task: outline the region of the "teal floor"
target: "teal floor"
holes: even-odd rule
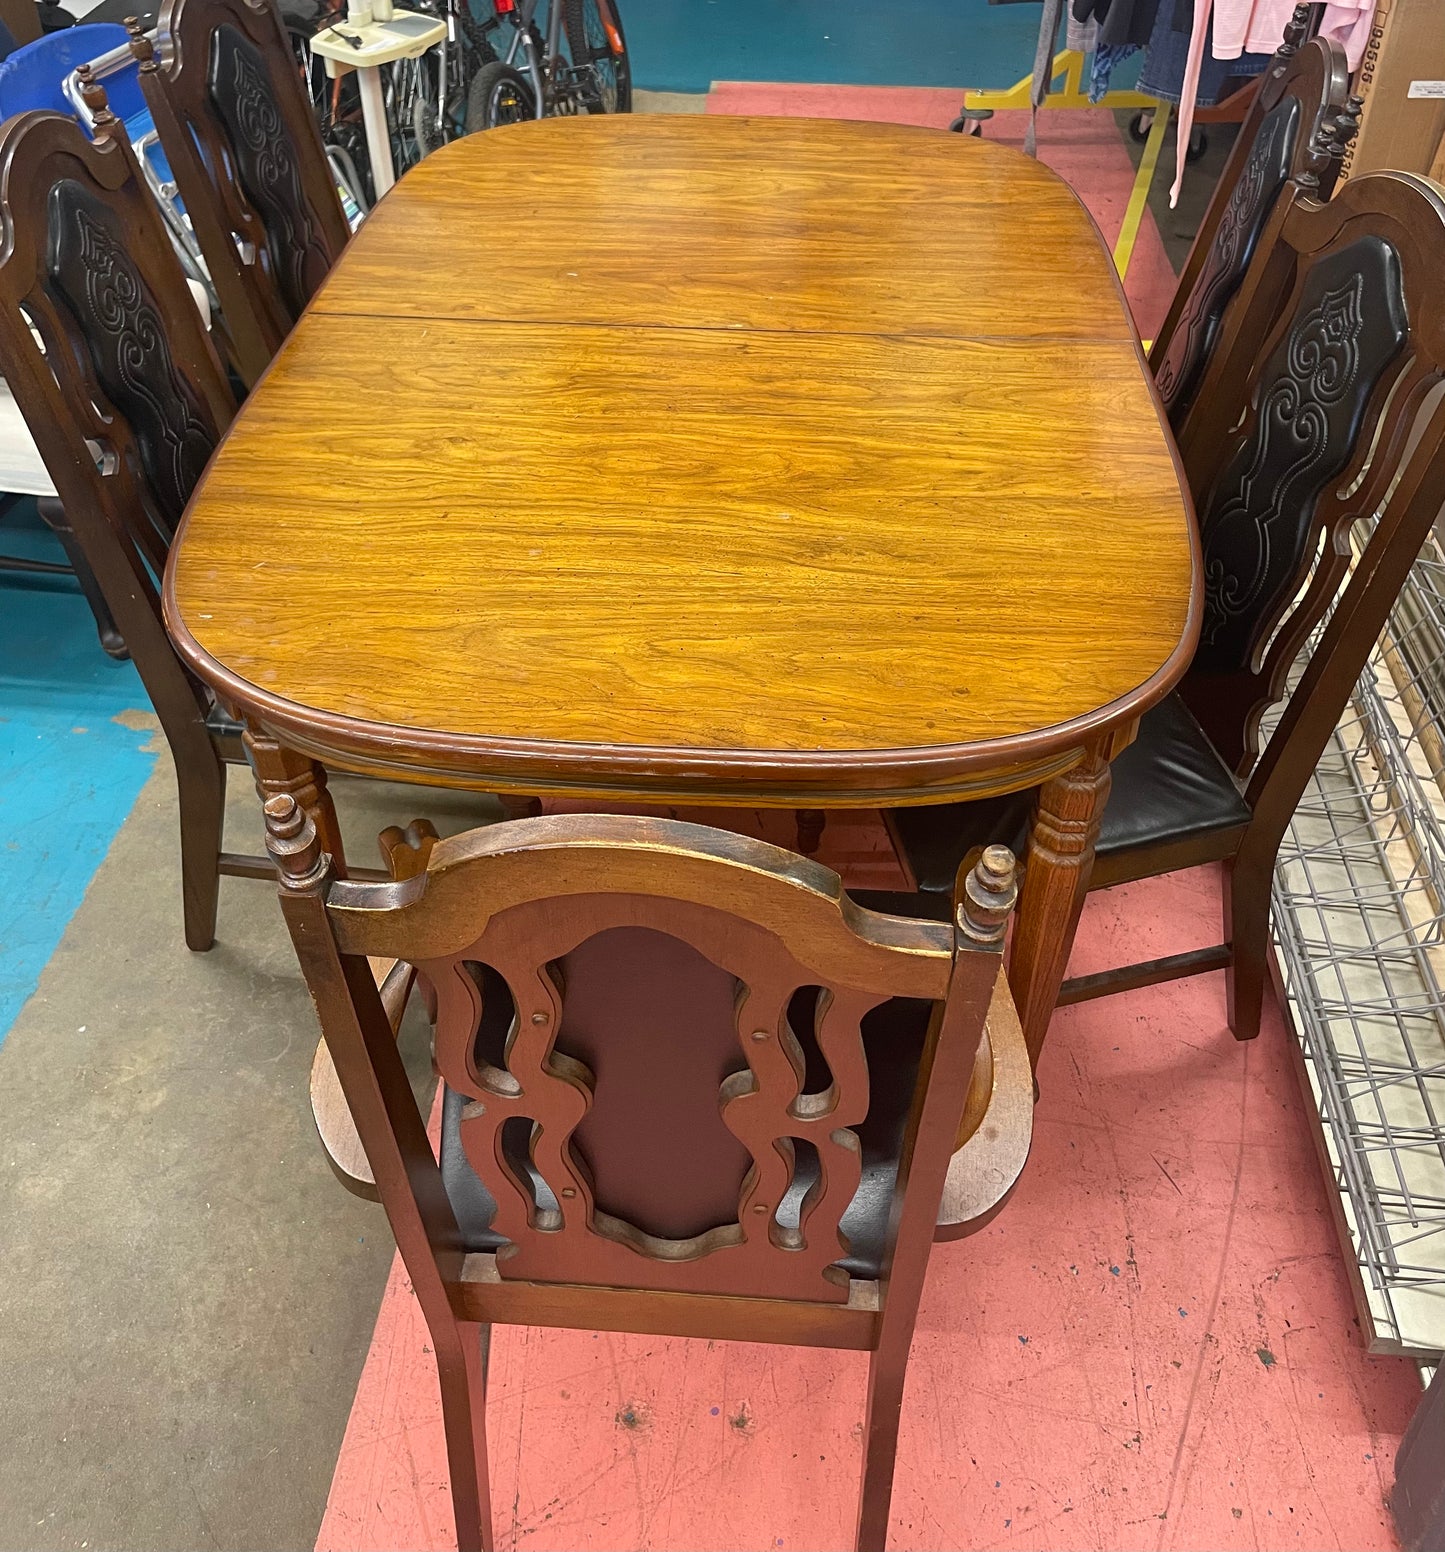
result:
[[[706,92],[714,80],[810,82],[856,85],[996,88],[1010,85],[1030,72],[1042,7],[1038,0],[993,6],[985,0],[702,0],[618,0],[634,65],[634,84],[649,90]]]
[[[0,569],[0,836],[0,1040],[29,994],[157,758],[145,750],[154,736],[126,713],[149,712],[149,702],[132,665],[114,662],[101,651],[88,608],[71,578],[29,578]],[[0,553],[58,560],[63,554],[28,502],[0,518]]]

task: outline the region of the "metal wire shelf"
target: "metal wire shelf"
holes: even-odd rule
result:
[[[1280,854],[1274,890],[1274,931],[1284,983],[1349,1226],[1377,1348],[1428,1354],[1445,1350],[1445,739],[1445,552],[1437,536],[1428,541],[1291,824]]]

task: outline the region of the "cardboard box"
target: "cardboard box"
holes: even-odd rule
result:
[[[1445,134],[1445,0],[1378,0],[1375,18],[1354,89],[1364,97],[1361,128],[1344,161],[1341,181],[1368,170],[1393,169],[1429,174]]]

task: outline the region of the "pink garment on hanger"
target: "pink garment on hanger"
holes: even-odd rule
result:
[[[1236,59],[1242,52],[1271,53],[1278,48],[1294,8],[1294,0],[1217,0],[1212,51],[1216,59]],[[1345,49],[1349,70],[1357,69],[1363,54],[1375,7],[1375,0],[1331,0],[1324,11],[1318,35],[1334,39]]]
[[[1237,59],[1242,52],[1273,53],[1283,41],[1284,30],[1294,11],[1294,0],[1217,0],[1197,0],[1176,128],[1176,177],[1170,191],[1170,208],[1176,206],[1183,179],[1205,39],[1212,10],[1214,19],[1212,53],[1216,59]],[[1342,44],[1351,72],[1359,67],[1375,11],[1375,0],[1331,0],[1324,10],[1319,33]]]
[[[1170,208],[1176,207],[1183,180],[1205,40],[1212,11],[1212,0],[1195,0],[1195,9],[1188,55],[1181,90],[1176,129],[1176,176],[1170,190]],[[1231,0],[1222,0],[1227,5]],[[1243,0],[1246,5],[1251,1]]]

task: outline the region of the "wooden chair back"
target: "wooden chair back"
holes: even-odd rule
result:
[[[1346,142],[1358,127],[1359,103],[1347,100],[1349,73],[1343,49],[1331,39],[1305,37],[1311,6],[1298,5],[1283,41],[1262,81],[1223,170],[1180,277],[1166,320],[1149,353],[1161,399],[1176,429],[1190,409],[1219,336],[1222,320],[1244,277],[1271,212],[1290,178],[1306,169],[1310,146],[1323,129],[1332,138]],[[1320,198],[1328,199],[1338,170],[1338,160],[1331,159],[1321,173]]]
[[[159,13],[154,47],[133,17],[128,23],[143,91],[221,303],[238,371],[248,387],[254,384],[345,246],[350,232],[316,122],[308,102],[275,0],[166,0]]]
[[[756,1301],[757,1340],[801,1341],[796,1324],[769,1326],[779,1303],[807,1304],[825,1346],[829,1314],[879,1308],[876,1288],[861,1298],[840,1264],[849,1252],[840,1223],[861,1182],[858,1131],[867,1122],[873,1088],[862,1026],[871,1011],[897,997],[933,1004],[898,1174],[885,1268],[925,1262],[995,979],[1012,889],[1012,858],[994,849],[951,926],[882,916],[852,905],[830,870],[759,841],[673,821],[580,815],[516,821],[435,843],[415,876],[390,885],[336,881],[296,805],[284,797],[267,805],[287,919],[347,1096],[381,1094],[385,1108],[355,1103],[357,1124],[400,1243],[442,1265],[458,1238],[394,1043],[379,1040],[384,1019],[367,956],[407,961],[436,991],[436,1067],[466,1102],[459,1129],[469,1164],[496,1203],[499,1280],[555,1285],[536,1322],[608,1326],[595,1289],[633,1290],[666,1332],[679,1293]],[[400,1147],[405,1166],[389,1175],[379,1163]],[[552,1320],[561,1301],[573,1303],[572,1319]]]
[[[1227,763],[1248,779],[1246,794],[1263,834],[1287,823],[1415,557],[1445,501],[1445,400],[1431,394],[1445,375],[1445,190],[1418,176],[1383,171],[1352,179],[1327,203],[1320,203],[1308,172],[1293,180],[1271,219],[1194,404],[1179,429],[1179,445],[1199,512],[1205,594],[1200,645],[1180,692]],[[1259,730],[1264,711],[1281,700],[1301,647],[1324,625],[1261,760]]]
[[[0,369],[26,419],[66,513],[162,719],[194,718],[206,697],[171,649],[162,621],[159,585],[173,535],[195,483],[235,412],[235,399],[123,128],[91,87],[97,117],[94,143],[73,120],[43,111],[18,115],[0,126]]]

